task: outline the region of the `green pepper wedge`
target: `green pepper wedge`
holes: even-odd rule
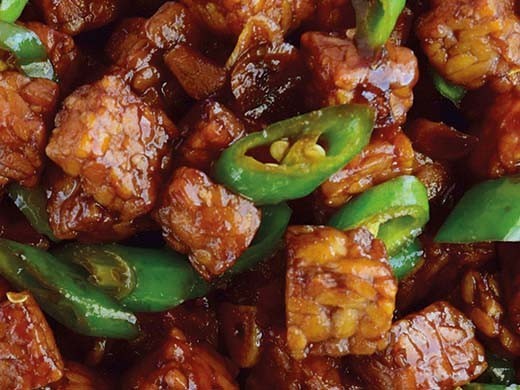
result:
[[[395,276],[399,281],[403,279],[410,274],[421,260],[423,255],[423,251],[421,246],[419,240],[416,239],[408,245],[404,247],[395,255],[389,259],[390,265]]]
[[[495,241],[504,241],[509,242],[520,241],[520,176],[512,176],[483,182],[475,186],[464,194],[462,198],[448,217],[440,229],[435,239],[436,242],[447,243],[465,243]]]
[[[55,242],[59,241],[55,236],[49,224],[49,220],[46,208],[46,198],[44,190],[40,187],[28,188],[22,186],[16,183],[12,183],[8,188],[7,191],[10,197],[18,208],[25,216],[31,225],[37,232],[46,236],[51,240]]]
[[[55,249],[53,255],[64,261],[75,263],[83,267],[87,273],[86,278],[91,283],[119,301],[121,305],[133,311],[144,312],[154,312],[168,310],[188,300],[207,294],[212,287],[201,278],[189,263],[186,257],[168,249],[150,249],[130,247],[115,244],[99,245],[87,245],[74,243]],[[236,263],[222,278],[228,278],[253,267],[257,263],[270,256],[276,249],[278,244],[282,238],[290,219],[291,209],[285,204],[262,207],[262,223],[251,245],[239,258]]]
[[[429,219],[429,207],[427,191],[423,184],[414,176],[401,176],[369,189],[342,207],[329,221],[329,225],[344,230],[364,226],[385,243],[389,256],[396,256],[401,249],[412,242],[421,232],[423,227]]]
[[[343,167],[368,144],[374,121],[374,111],[367,106],[353,104],[330,107],[273,124],[262,131],[250,134],[226,149],[215,164],[215,176],[218,181],[234,191],[250,199],[257,205],[276,204],[287,200],[305,197],[313,191],[331,175]],[[270,146],[272,155],[278,160],[279,164],[262,163],[247,153],[261,146]],[[274,146],[284,145],[281,152],[273,153]],[[327,152],[317,143],[322,139],[327,145]]]
[[[406,0],[351,0],[356,14],[356,33],[355,37],[358,48],[370,55],[374,54],[387,42],[406,3]]]
[[[18,66],[27,76],[37,78],[43,78],[55,80],[55,75],[53,67],[47,56],[46,48],[36,34],[32,31],[22,26],[14,24],[8,22],[0,21],[0,49],[8,51],[14,55]]]
[[[170,309],[189,299],[205,295],[209,290],[209,286],[200,277],[184,256],[170,250],[129,247],[115,244],[95,245],[69,244],[52,252],[55,256],[65,261],[71,261],[84,267],[89,273],[88,280],[93,284],[118,300],[120,304],[132,311],[143,312],[156,312]]]
[[[139,333],[136,316],[125,310],[114,300],[86,281],[80,269],[73,265],[59,260],[50,254],[39,249],[4,239],[0,239],[0,274],[16,287],[22,289],[30,291],[46,313],[64,325],[78,333],[90,336],[129,339],[135,338]]]
[[[15,22],[19,18],[23,11],[28,1],[29,0],[0,0],[0,21],[11,22]]]
[[[438,74],[435,70],[431,70],[432,77],[434,85],[436,89],[441,95],[449,100],[457,107],[459,107],[462,100],[467,92],[465,88],[454,84],[448,81]]]

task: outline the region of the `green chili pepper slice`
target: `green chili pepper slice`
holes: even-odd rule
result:
[[[13,182],[8,188],[7,191],[10,197],[18,208],[25,216],[31,225],[37,232],[46,236],[51,240],[55,242],[60,241],[55,236],[49,224],[49,218],[46,209],[46,201],[47,203],[45,192],[42,187],[27,188]]]
[[[356,33],[355,37],[358,48],[371,55],[377,52],[388,40],[396,24],[398,18],[405,6],[406,0],[351,0],[356,14]]]
[[[140,312],[156,312],[170,309],[189,299],[205,295],[209,290],[209,286],[203,281],[184,256],[170,250],[129,247],[115,244],[95,245],[70,244],[52,252],[55,256],[65,261],[70,261],[82,266],[89,274],[88,280],[108,294],[116,298],[122,305],[130,310]]]
[[[408,245],[404,247],[394,256],[390,258],[389,262],[395,276],[399,281],[403,279],[410,274],[421,260],[424,253],[421,246],[420,242],[416,239]]]
[[[229,277],[253,268],[255,265],[268,258],[276,251],[278,245],[281,241],[289,223],[292,212],[291,208],[286,203],[282,203],[277,205],[270,205],[262,207],[262,221],[253,241],[250,246],[239,258],[235,264],[223,277]]]
[[[55,79],[55,75],[53,67],[47,56],[46,48],[34,32],[22,26],[2,21],[0,21],[0,49],[8,51],[13,54],[16,59],[18,66],[27,76],[37,78]]]
[[[125,310],[114,300],[86,281],[80,269],[73,265],[59,260],[50,254],[39,249],[0,238],[0,274],[16,287],[30,291],[34,296],[44,311],[59,322],[78,333],[90,336],[129,339],[135,338],[138,334],[137,319],[133,314]]]
[[[328,225],[344,230],[364,226],[385,243],[389,256],[396,256],[401,249],[412,242],[421,232],[423,227],[429,219],[429,207],[427,191],[423,184],[414,176],[401,176],[377,186],[373,187],[345,205],[331,218]]]
[[[435,241],[443,243],[465,243],[495,241],[520,241],[520,176],[512,176],[483,182],[475,186],[465,194],[448,217],[436,236]]]
[[[23,11],[28,1],[29,0],[0,0],[0,21],[11,22],[15,22],[19,18]]]
[[[154,312],[168,310],[188,300],[205,295],[210,291],[211,286],[202,279],[189,263],[186,257],[171,250],[128,247],[116,244],[98,245],[86,245],[74,243],[55,249],[52,254],[63,261],[79,264],[88,274],[88,281],[119,301],[125,307],[132,311],[145,312]],[[285,204],[262,207],[262,223],[251,245],[239,258],[234,267],[227,272],[224,278],[231,277],[252,267],[273,253],[282,238],[290,219],[291,209]]]
[[[331,175],[343,167],[368,144],[374,121],[374,113],[368,106],[358,105],[341,105],[323,109],[273,124],[262,131],[251,134],[239,140],[224,151],[215,166],[215,175],[217,180],[232,190],[250,199],[257,205],[277,204],[286,200],[301,198],[311,193]],[[271,155],[280,163],[277,164],[263,163],[246,154],[261,146],[270,146]],[[318,144],[319,139],[327,143],[327,152]]]
[[[457,107],[459,107],[462,100],[467,92],[465,88],[454,84],[448,81],[441,76],[435,71],[431,70],[432,77],[434,85],[438,92],[444,97],[448,99]]]

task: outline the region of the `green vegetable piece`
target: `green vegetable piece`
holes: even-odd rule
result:
[[[396,256],[402,248],[410,244],[421,232],[423,227],[429,219],[429,207],[427,191],[423,184],[414,176],[402,176],[369,189],[342,207],[329,221],[329,225],[342,230],[347,230],[364,226],[385,243],[389,256]]]
[[[289,223],[292,211],[284,202],[280,204],[262,207],[262,221],[253,241],[250,246],[239,258],[236,263],[223,277],[227,277],[232,276],[253,268],[255,265],[268,258],[276,251],[278,245],[282,239]]]
[[[39,249],[0,238],[0,274],[17,288],[30,291],[38,302],[44,311],[59,322],[76,332],[84,335],[100,337],[131,339],[138,335],[137,319],[133,314],[125,310],[115,301],[100,290],[88,283],[80,269],[73,265],[59,260],[50,254]]]
[[[190,264],[185,256],[169,250],[128,247],[115,244],[95,245],[70,244],[53,251],[54,255],[61,259],[81,265],[90,275],[88,280],[108,294],[114,297],[125,307],[132,311],[145,312],[156,312],[170,309],[189,299],[205,295],[209,290],[209,286],[204,282]]]
[[[407,246],[403,247],[396,255],[390,258],[389,262],[395,276],[399,281],[403,279],[410,274],[421,260],[424,253],[421,247],[419,240],[416,239]]]
[[[491,384],[509,385],[513,383],[516,377],[514,365],[513,361],[494,355],[490,354],[486,356],[486,362],[488,363],[488,367],[484,373],[479,377],[479,381]]]
[[[490,384],[478,383],[471,383],[461,387],[465,390],[520,390],[520,386],[515,384],[507,385]]]
[[[74,243],[54,250],[53,255],[64,261],[79,264],[88,274],[88,281],[119,301],[124,306],[132,311],[147,312],[154,312],[168,310],[188,300],[207,294],[212,287],[203,280],[192,267],[185,256],[166,249],[150,249],[130,247],[115,244],[101,245],[86,245]],[[291,209],[285,204],[262,207],[262,223],[251,246],[239,258],[233,268],[228,271],[224,277],[231,277],[252,267],[272,254],[283,236],[290,219]]]
[[[19,25],[13,24],[8,22],[0,21],[0,49],[8,51],[13,54],[16,59],[18,67],[29,77],[50,79],[55,81],[55,75],[53,67],[47,56],[46,48],[36,34],[32,31]]]
[[[323,109],[273,124],[262,131],[250,134],[236,142],[224,151],[215,166],[216,179],[232,190],[250,199],[257,205],[277,204],[286,200],[301,198],[311,193],[331,175],[343,167],[368,144],[374,123],[374,113],[368,106],[358,105],[341,105]],[[278,164],[264,163],[247,154],[262,146],[270,148],[271,155],[279,162]],[[325,149],[318,141],[326,143]]]
[[[358,48],[371,56],[378,52],[381,48],[387,42],[406,3],[406,0],[351,0],[356,14],[356,33],[355,37]]]
[[[18,208],[25,216],[31,225],[37,232],[46,236],[50,239],[55,242],[59,241],[54,235],[49,223],[49,218],[46,209],[46,202],[47,202],[44,190],[41,187],[29,188],[24,187],[16,183],[10,184],[7,190],[10,197]]]
[[[475,186],[465,194],[448,217],[436,236],[435,241],[443,243],[465,243],[495,241],[502,241],[511,242],[520,241],[520,176],[512,176],[483,182]]]
[[[448,81],[438,74],[435,70],[431,70],[434,85],[438,92],[444,97],[450,100],[455,106],[459,107],[462,100],[467,92],[465,88],[454,84]]]
[[[9,22],[15,22],[19,18],[23,11],[28,1],[29,0],[0,0],[0,21]]]

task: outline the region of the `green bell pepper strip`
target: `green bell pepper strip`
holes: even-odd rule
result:
[[[389,262],[395,276],[399,281],[402,280],[412,272],[416,266],[421,260],[424,253],[420,244],[419,240],[416,239],[408,245],[404,247],[394,256],[390,258]]]
[[[46,48],[36,34],[32,31],[22,26],[2,21],[0,21],[0,49],[8,51],[13,54],[16,59],[18,67],[29,77],[50,79],[55,81],[55,75],[53,67],[47,56]]]
[[[368,144],[374,123],[374,112],[367,106],[353,104],[330,107],[273,124],[262,131],[250,134],[236,142],[224,151],[215,165],[215,176],[218,181],[234,191],[250,199],[257,205],[277,204],[286,200],[301,198],[311,193],[331,175],[343,167]],[[246,153],[263,146],[273,146],[277,142],[285,143],[288,147],[278,156],[279,164],[262,163]],[[317,143],[320,138],[326,142],[328,150],[326,151]]]
[[[59,260],[50,254],[39,249],[0,238],[0,274],[17,288],[30,291],[46,313],[64,325],[76,332],[85,335],[99,337],[130,339],[135,338],[139,331],[136,317],[131,313],[125,310],[114,300],[86,281],[81,269],[73,265]]]
[[[23,11],[28,1],[29,0],[0,0],[0,21],[11,22],[15,22],[19,18]]]
[[[371,56],[378,52],[387,42],[406,3],[406,0],[352,0],[352,4],[354,8],[356,16],[356,32],[355,39],[358,48]]]
[[[212,287],[201,278],[189,263],[186,257],[170,250],[127,247],[115,244],[101,245],[84,245],[75,243],[53,250],[53,255],[64,261],[79,264],[87,273],[86,279],[91,283],[119,301],[119,303],[130,310],[140,312],[154,312],[168,310],[190,299],[206,295]],[[228,278],[253,267],[257,263],[273,254],[282,238],[290,219],[291,209],[285,204],[262,207],[262,223],[251,245],[239,258],[236,263],[222,278]]]
[[[55,242],[60,241],[55,236],[49,224],[49,218],[46,209],[46,202],[47,202],[44,190],[40,187],[28,188],[22,186],[16,183],[13,183],[8,187],[7,191],[10,197],[18,208],[25,216],[31,225],[37,232],[46,236],[51,240]]]
[[[169,250],[128,247],[116,244],[94,245],[70,244],[53,251],[53,255],[65,261],[70,261],[81,266],[89,273],[88,280],[107,294],[113,296],[122,305],[131,311],[142,312],[156,312],[168,310],[182,303],[186,300],[202,296],[209,292],[209,286],[196,272],[184,256]]]
[[[462,100],[467,92],[465,88],[454,84],[448,81],[438,74],[435,70],[431,70],[432,77],[434,85],[438,92],[444,97],[448,99],[457,107],[459,107]]]
[[[520,241],[520,176],[512,176],[483,182],[475,186],[465,194],[448,217],[440,229],[435,239],[436,242],[445,243],[464,243],[498,241],[511,242]]]
[[[461,387],[465,390],[520,390],[520,386],[515,384],[507,385],[492,384],[476,383],[471,383]]]
[[[387,251],[390,257],[397,255],[402,248],[410,244],[422,231],[429,218],[429,207],[427,191],[424,185],[414,176],[401,176],[371,188],[343,206],[329,221],[329,225],[342,230],[346,230],[364,226],[385,243]]]
[[[486,356],[486,362],[488,363],[488,367],[484,373],[477,379],[482,382],[492,384],[509,385],[515,382],[516,376],[514,365],[513,361],[494,355],[490,354]]]

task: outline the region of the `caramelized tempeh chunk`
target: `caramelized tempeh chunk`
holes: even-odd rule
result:
[[[222,35],[233,35],[238,36],[249,19],[254,16],[262,14],[273,20],[276,23],[286,32],[295,28],[304,20],[311,16],[315,7],[315,0],[214,0],[182,0],[210,30]]]
[[[245,131],[244,126],[240,120],[228,109],[224,105],[212,100],[207,100],[195,106],[182,121],[179,126],[182,133],[186,133],[187,137],[179,149],[180,161],[185,165],[208,172],[212,164],[219,156],[220,152],[232,143],[243,136]]]
[[[349,38],[341,38],[317,32],[309,32],[302,35],[301,42],[302,51],[312,75],[308,93],[308,103],[312,108],[349,103],[369,104],[377,111],[376,127],[383,127],[404,124],[407,113],[413,102],[413,89],[418,79],[418,64],[414,53],[408,48],[397,46],[390,42],[386,46],[382,58],[373,64],[359,53],[353,40]]]
[[[163,234],[170,245],[178,251],[189,254],[189,258],[192,264],[203,277],[207,279],[220,275],[232,266],[245,249],[249,246],[260,224],[261,213],[250,201],[229,192],[223,186],[213,183],[203,172],[190,168],[182,167],[176,170],[163,197],[162,203],[157,213],[157,218],[163,229]]]
[[[0,73],[0,189],[9,182],[14,181],[26,186],[32,186],[37,184],[43,163],[45,143],[47,138],[47,129],[46,122],[47,116],[54,111],[59,90],[57,84],[51,81],[43,79],[31,79],[16,72],[6,71]]]
[[[80,179],[69,176],[55,168],[46,178],[48,183],[47,194],[47,211],[49,215],[49,222],[54,235],[60,239],[77,239],[81,241],[109,242],[121,240],[131,236],[137,231],[132,221],[120,223],[115,216],[97,202],[82,189]]]
[[[239,390],[225,360],[210,348],[203,344],[188,341],[179,329],[174,329],[161,347],[144,358],[137,365],[130,369],[123,383],[122,389],[145,389],[149,390],[170,389],[224,390]]]
[[[495,178],[507,175],[520,173],[520,90],[513,89],[510,93],[498,95],[492,105],[487,108],[483,122],[478,126],[479,132],[479,142],[470,157],[470,165],[473,171],[483,178]]]
[[[29,389],[38,388],[59,380],[63,374],[63,362],[55,342],[51,329],[37,304],[30,294],[26,292],[18,293],[7,292],[7,299],[0,306],[0,389]]]
[[[384,244],[373,237],[366,229],[362,228],[346,232],[327,227],[300,226],[289,228],[286,239],[287,250],[286,305],[288,336],[288,345],[293,357],[300,359],[310,353],[319,355],[338,356],[349,354],[371,354],[386,347],[394,309],[397,284],[387,259]]]
[[[373,186],[398,176],[412,173],[414,165],[414,151],[411,143],[407,136],[398,128],[386,128],[376,130],[368,146],[342,169],[330,177],[320,188],[319,196],[327,206],[338,207],[345,203],[353,196],[363,192]]]
[[[52,27],[68,34],[74,35],[87,30],[98,28],[112,21],[117,16],[121,0],[91,0],[87,1],[83,0],[36,0],[35,3],[41,10],[46,23]]]
[[[512,8],[511,2],[507,0],[433,0],[431,4],[432,9],[420,19],[417,30],[417,34],[423,48],[430,61],[442,76],[455,83],[471,89],[479,88],[491,77],[502,77],[520,67],[520,23]]]
[[[390,332],[391,338],[389,346],[383,351],[369,357],[359,357],[353,358],[353,365],[356,371],[366,382],[369,388],[389,390],[394,389],[444,389],[449,390],[468,383],[483,373],[487,366],[484,356],[484,349],[475,338],[473,324],[461,313],[446,302],[440,301],[414,314],[408,316],[394,323]]]
[[[170,153],[172,140],[177,132],[176,128],[161,110],[150,107],[132,92],[122,79],[115,76],[106,76],[98,82],[79,88],[65,100],[63,108],[56,118],[56,126],[46,149],[47,155],[69,175],[75,177],[80,177],[83,190],[111,212],[118,213],[122,221],[127,221],[147,213],[153,208],[164,169]]]

